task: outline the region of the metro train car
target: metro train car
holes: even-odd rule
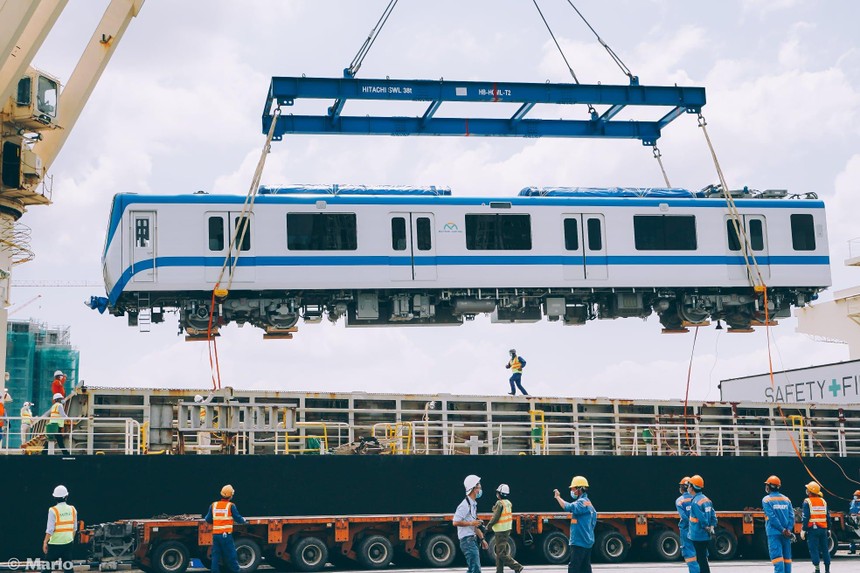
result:
[[[719,187],[693,192],[681,189],[526,188],[514,197],[455,197],[445,188],[349,187],[331,186],[260,187],[252,213],[241,217],[244,197],[200,193],[173,196],[115,195],[102,260],[107,297],[94,297],[90,304],[118,316],[127,315],[129,324],[163,321],[165,312],[178,311],[180,331],[191,337],[206,337],[230,322],[259,326],[270,336],[289,336],[300,318],[307,322],[345,318],[346,326],[458,325],[480,314],[490,314],[494,322],[534,322],[544,318],[575,326],[591,320],[658,315],[663,328],[670,331],[723,319],[730,329],[744,331],[765,321],[765,293],[753,288],[750,273],[760,274],[767,287],[768,318],[789,317],[791,307],[805,305],[831,284],[824,204],[813,193],[799,198],[780,190],[731,192],[739,214],[734,221]],[[231,250],[232,239],[245,226],[244,239]],[[226,259],[230,264],[218,283]]]

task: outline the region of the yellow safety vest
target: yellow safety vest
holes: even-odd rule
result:
[[[60,413],[60,408],[61,404],[58,402],[53,404],[50,410],[49,417],[49,421],[46,430],[49,432],[55,432],[59,431],[59,428],[63,426],[64,422],[63,417]]]
[[[20,412],[21,421],[22,425],[32,425],[32,414],[29,408],[22,408]]]
[[[818,528],[825,529],[828,527],[827,520],[827,505],[824,499],[816,496],[807,498],[810,508],[809,526],[817,526]]]
[[[63,502],[50,508],[55,517],[55,528],[48,542],[51,545],[66,545],[74,542],[75,526],[77,519],[76,508]]]
[[[199,409],[199,418],[202,426],[205,421],[206,417],[206,410],[202,405]]]
[[[500,500],[502,507],[502,512],[499,520],[494,524],[492,528],[494,532],[510,531],[512,528],[512,523],[513,519],[512,514],[512,503],[508,500]]]
[[[522,366],[518,356],[517,356],[510,361],[511,369],[514,373],[522,373]]]
[[[232,502],[222,500],[212,503],[212,517],[213,515],[212,532],[215,536],[224,533],[232,533],[233,529]]]

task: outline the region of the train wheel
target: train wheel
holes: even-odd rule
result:
[[[602,532],[598,535],[595,542],[594,549],[601,561],[608,563],[620,563],[625,561],[629,551],[630,545],[624,537],[617,531],[613,529]]]
[[[554,531],[544,535],[541,546],[543,557],[548,564],[556,565],[566,563],[570,558],[570,549],[568,537],[559,531]]]
[[[298,541],[292,549],[291,553],[292,563],[299,571],[308,572],[313,572],[318,571],[324,568],[328,561],[328,549],[324,542],[318,538],[314,537],[304,537]]]
[[[254,573],[260,564],[262,559],[261,549],[258,543],[249,538],[240,538],[234,541],[239,565],[241,573]]]
[[[421,553],[423,561],[429,566],[440,568],[450,567],[456,556],[456,547],[452,539],[446,535],[442,534],[436,534],[430,536],[425,539],[422,545]]]
[[[496,536],[494,535],[488,542],[488,547],[486,551],[488,562],[492,565],[496,564],[495,554],[495,550]],[[513,539],[509,539],[508,543],[510,556],[515,559],[517,550],[516,544]]]
[[[366,567],[372,569],[379,569],[387,567],[391,562],[393,554],[393,548],[391,543],[386,537],[379,535],[371,535],[364,539],[360,544],[357,552],[359,560]]]
[[[730,560],[734,558],[738,550],[738,541],[735,535],[731,531],[721,528],[716,530],[716,535],[710,545],[709,550],[713,555],[715,560]]]
[[[152,555],[151,560],[154,570],[158,573],[184,573],[188,567],[190,562],[190,556],[189,551],[183,543],[176,541],[165,541],[157,546]]]
[[[679,535],[673,531],[667,529],[655,533],[650,536],[648,542],[649,548],[653,556],[660,561],[677,561],[681,553],[681,541]]]

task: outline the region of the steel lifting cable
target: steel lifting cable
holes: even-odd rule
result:
[[[695,329],[693,342],[691,350],[691,354],[688,369],[684,405],[684,421],[685,443],[688,450],[692,451],[689,437],[688,426],[688,403],[694,357],[697,338],[699,331],[698,325]]]
[[[376,24],[372,29],[345,72],[350,77],[354,77],[360,68],[364,59],[376,40],[378,36],[396,5],[399,0],[390,0],[388,4]]]
[[[621,70],[632,82],[636,81],[636,78],[620,58],[599,35],[585,17],[573,3],[572,0],[567,0],[569,4],[579,16],[595,36],[599,43],[605,48],[607,52],[616,64]]]

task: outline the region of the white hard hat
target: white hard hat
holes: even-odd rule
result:
[[[52,400],[54,400],[63,399],[63,395],[60,393],[55,393],[53,396]]]
[[[464,486],[467,493],[473,490],[476,486],[480,484],[481,478],[478,476],[473,474],[467,476],[464,481]]]
[[[54,488],[52,496],[55,498],[63,498],[68,497],[69,493],[66,487],[62,485],[59,485]]]
[[[54,372],[54,377],[57,378],[55,377],[65,376],[65,374],[60,370],[58,370]]]
[[[510,489],[508,485],[506,484],[500,484],[497,489],[496,491],[501,494],[505,495],[509,495],[510,493]]]
[[[198,394],[199,395],[195,395],[194,400],[195,403],[199,403],[203,402],[204,399],[203,396]]]
[[[34,405],[32,402],[26,401],[25,403],[24,401],[23,407],[28,408],[26,407],[30,407]]]

